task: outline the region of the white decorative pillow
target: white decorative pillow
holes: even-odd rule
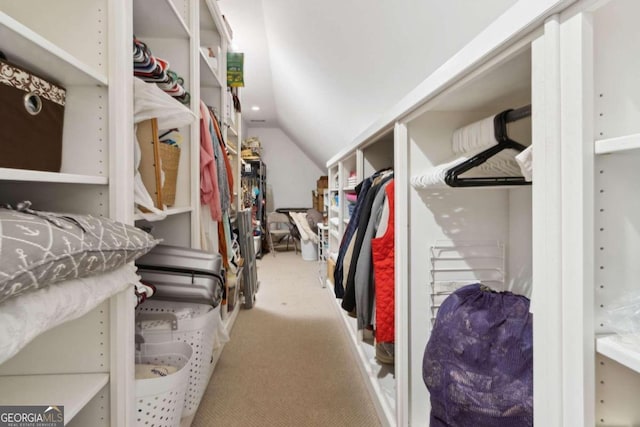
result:
[[[134,260],[154,247],[159,241],[141,229],[106,218],[88,215],[66,214],[36,211],[29,209],[29,202],[19,204],[19,211],[0,207],[0,302],[25,292],[36,290],[54,283],[85,277],[113,270]]]

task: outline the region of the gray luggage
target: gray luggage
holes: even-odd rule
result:
[[[215,307],[221,303],[224,291],[224,279],[222,273],[222,262],[220,254],[215,254],[189,248],[166,245],[158,245],[135,262],[142,280],[156,287],[156,291],[153,298],[172,301],[187,302],[211,305]]]

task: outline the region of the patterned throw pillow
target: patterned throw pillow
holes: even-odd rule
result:
[[[113,270],[136,259],[150,250],[159,242],[149,234],[135,227],[106,218],[88,215],[64,214],[29,210],[29,201],[19,204],[18,210],[0,208],[0,302],[25,292],[32,291],[59,282],[93,275]]]

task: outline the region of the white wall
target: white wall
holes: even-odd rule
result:
[[[249,128],[245,134],[245,138],[259,137],[262,148],[262,159],[267,167],[267,213],[279,208],[304,207],[312,207],[312,190],[316,190],[316,182],[321,175],[326,175],[326,170],[319,168],[280,128]]]

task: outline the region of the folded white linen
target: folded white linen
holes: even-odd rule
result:
[[[117,269],[103,274],[61,282],[38,290],[20,295],[0,303],[0,364],[12,357],[37,336],[46,331],[67,321],[81,317],[112,296],[130,287],[131,291],[131,297],[135,298],[133,286],[139,279],[134,266],[130,265],[125,265]]]

